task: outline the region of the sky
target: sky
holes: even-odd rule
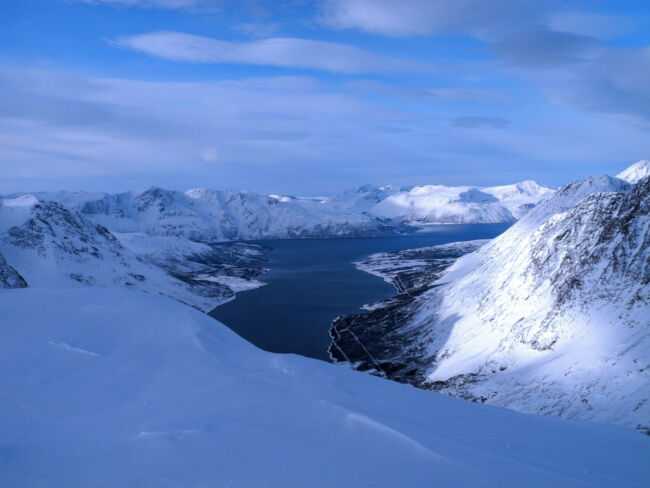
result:
[[[263,193],[327,195],[361,184],[424,185],[496,185],[531,179],[554,187],[591,174],[615,174],[639,159],[650,159],[650,2],[645,0],[591,1],[519,0],[239,0],[1,0],[0,5],[0,192],[70,189],[115,192],[158,186],[181,190],[198,187],[247,190]]]

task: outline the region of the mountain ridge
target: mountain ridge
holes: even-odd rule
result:
[[[182,191],[168,190],[157,187],[114,194],[77,192],[35,192],[34,198],[45,201],[55,200],[115,232],[137,232],[155,235],[183,237],[198,241],[219,241],[282,238],[392,235],[402,233],[422,224],[449,223],[485,223],[514,222],[554,190],[528,180],[517,184],[486,188],[471,186],[453,187],[438,185],[406,187],[362,185],[339,193],[331,197],[299,197],[276,195],[261,195],[247,191],[196,189]],[[27,197],[26,193],[8,197]]]
[[[650,229],[648,218],[650,206],[650,176],[632,185],[615,177],[599,176],[566,185],[498,237],[476,251],[459,258],[419,296],[394,311],[398,327],[392,331],[392,341],[402,341],[403,365],[399,354],[382,356],[381,336],[366,337],[365,347],[379,353],[373,360],[384,370],[374,372],[391,377],[390,370],[411,372],[397,379],[455,396],[529,412],[619,423],[645,431],[649,429],[650,405],[647,394],[650,348]],[[351,366],[364,359],[346,352]],[[353,325],[363,331],[363,315]],[[366,371],[376,369],[364,360]]]

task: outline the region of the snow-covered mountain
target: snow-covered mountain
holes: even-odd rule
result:
[[[408,191],[409,188],[400,189],[391,185],[382,186],[362,185],[362,186],[349,189],[339,193],[327,200],[328,204],[335,208],[355,210],[361,212],[370,212],[375,206],[388,197],[402,191]]]
[[[36,193],[38,199],[55,200],[77,210],[94,221],[116,232],[136,232],[156,235],[184,237],[193,240],[209,242],[250,239],[392,234],[401,231],[400,225],[358,211],[347,206],[330,204],[328,199],[260,195],[248,192],[196,189],[180,192],[153,187],[147,190],[110,195],[84,194],[59,192],[53,193]]]
[[[551,195],[554,190],[529,180],[512,185],[493,187],[451,187],[439,185],[418,186],[406,191],[399,191],[387,196],[370,209],[371,214],[384,218],[395,219],[411,224],[456,223],[486,223],[513,222],[520,218],[536,204]]]
[[[42,202],[32,195],[23,195],[17,198],[0,200],[0,242],[3,255],[31,286],[57,288],[92,286],[132,288],[167,295],[206,312],[234,296],[233,289],[214,278],[220,275],[233,275],[227,270],[218,274],[222,261],[213,257],[216,251],[209,247],[179,239],[173,244],[145,239],[148,253],[143,248],[143,243],[137,248],[133,236],[120,239],[103,226],[89,220],[78,212],[71,210],[54,201]],[[157,258],[148,258],[153,253]]]
[[[636,163],[632,165],[622,172],[617,175],[618,178],[626,181],[633,184],[637,182],[643,178],[650,175],[650,161],[646,160],[641,160]]]
[[[554,191],[529,180],[518,184],[492,188],[429,186],[409,188],[365,185],[342,192],[332,197],[301,197],[258,194],[233,190],[223,191],[196,189],[180,192],[153,187],[146,190],[115,194],[72,192],[42,192],[34,194],[41,201],[55,201],[82,214],[93,221],[115,232],[181,237],[206,242],[275,238],[362,236],[397,234],[408,230],[410,225],[441,223],[482,223],[511,222],[519,218],[539,201]]]
[[[400,321],[390,340],[401,343],[401,353],[394,354],[395,347],[375,348],[374,363],[390,378],[392,370],[409,371],[399,379],[456,396],[527,412],[617,423],[645,430],[650,429],[650,261],[650,176],[632,185],[620,179],[603,176],[568,184],[536,207],[503,234],[477,251],[461,257],[425,292],[391,315]],[[348,355],[350,363],[359,364],[360,358]]]
[[[620,427],[527,415],[450,398],[298,356],[263,353],[208,316],[165,297],[125,289],[95,287],[61,290],[30,288],[0,291],[0,437],[2,441],[0,480],[1,486],[166,487],[329,487],[336,486],[411,487],[576,487],[642,487],[650,478],[650,438]]]

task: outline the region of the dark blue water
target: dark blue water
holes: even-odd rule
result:
[[[469,225],[439,225],[427,227],[426,231],[403,236],[364,238],[349,238],[270,240],[259,242],[274,249],[268,255],[270,271],[261,278],[267,285],[254,290],[239,293],[236,299],[215,309],[210,314],[243,337],[259,347],[272,352],[291,353],[328,360],[326,352],[329,344],[329,327],[333,319],[340,315],[360,313],[360,306],[394,295],[394,288],[379,278],[357,270],[351,263],[373,253],[402,250],[465,240],[489,238],[495,237],[507,229],[510,224],[473,224]]]

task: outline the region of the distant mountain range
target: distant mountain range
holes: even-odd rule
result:
[[[530,180],[512,185],[488,188],[472,187],[423,186],[399,189],[392,186],[379,187],[367,185],[346,191],[329,198],[300,197],[273,195],[261,195],[244,191],[195,189],[182,192],[153,187],[146,190],[115,194],[72,192],[40,192],[32,195],[38,201],[55,201],[116,232],[138,232],[153,235],[184,237],[194,240],[210,242],[249,239],[383,235],[405,232],[408,226],[441,223],[481,223],[514,222],[540,201],[554,193],[552,189]],[[10,199],[26,195],[16,194],[5,197]]]
[[[257,278],[264,270],[259,249],[250,244],[219,244],[230,241],[277,238],[394,235],[412,230],[412,226],[440,222],[510,222],[553,191],[532,181],[509,186],[490,188],[428,186],[402,189],[366,185],[343,192],[330,198],[260,195],[244,191],[195,189],[182,192],[158,188],[115,194],[59,191],[55,192],[17,193],[0,198],[0,239],[6,259],[20,270],[26,282],[36,286],[99,286],[118,285],[162,293],[205,311],[233,298],[236,292],[263,285]],[[7,266],[2,284],[16,283]]]

